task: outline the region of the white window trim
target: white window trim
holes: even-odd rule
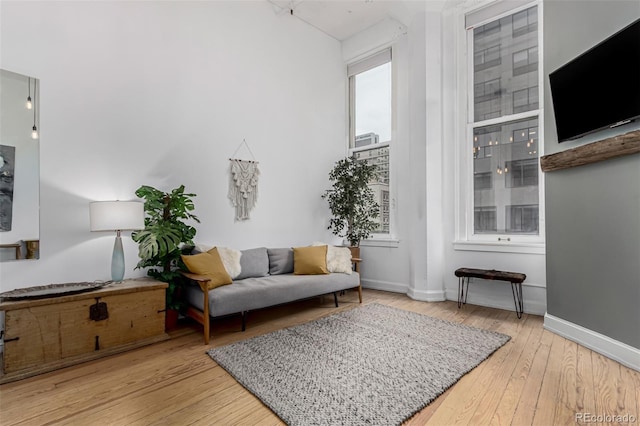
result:
[[[397,248],[400,242],[398,239],[386,237],[388,234],[377,234],[380,235],[386,236],[384,237],[377,238],[373,237],[368,238],[360,242],[360,247],[376,247]]]
[[[512,8],[505,10],[508,4],[506,1],[494,2],[488,1],[478,6],[459,10],[458,23],[458,35],[456,43],[456,55],[459,62],[457,82],[457,100],[458,122],[456,129],[457,140],[455,171],[455,238],[453,245],[455,250],[483,251],[517,253],[545,254],[545,182],[544,174],[539,169],[539,235],[499,234],[473,234],[473,167],[470,144],[473,136],[473,128],[509,121],[534,117],[538,117],[538,141],[539,159],[544,155],[544,111],[543,20],[543,2],[539,0],[529,2],[519,2]],[[475,23],[476,27],[534,6],[538,6],[538,89],[539,109],[479,122],[467,121],[473,119],[472,113],[473,77],[473,51],[472,34],[465,25],[467,15],[483,9],[489,9],[497,5],[500,12]]]
[[[355,137],[355,129],[352,122],[354,104],[353,99],[354,94],[350,79],[354,75],[387,62],[379,60],[388,55],[391,65],[391,78],[392,102],[391,109],[392,113],[391,126],[391,142],[395,142],[397,133],[396,129],[397,85],[398,65],[394,58],[394,50],[391,43],[384,45],[377,49],[359,57],[347,63],[347,107],[348,115],[347,119],[348,131],[346,150],[346,155],[350,156],[355,152],[371,149],[371,146],[361,147],[351,147]],[[367,247],[390,247],[394,248],[399,246],[399,241],[396,236],[396,220],[397,212],[395,195],[397,191],[395,168],[393,159],[394,153],[393,143],[384,142],[375,145],[378,147],[389,147],[389,177],[390,181],[389,190],[390,204],[389,233],[375,233],[360,242],[360,246]]]

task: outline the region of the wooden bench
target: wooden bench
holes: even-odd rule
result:
[[[466,304],[468,293],[468,286],[471,278],[479,278],[489,280],[507,281],[511,283],[512,291],[517,317],[521,319],[523,312],[522,282],[526,279],[526,275],[522,273],[480,269],[466,268],[460,268],[455,271],[455,276],[459,278],[458,295],[458,308]],[[466,290],[465,287],[465,280],[466,282]]]

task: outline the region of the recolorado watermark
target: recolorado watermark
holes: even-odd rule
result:
[[[635,415],[631,414],[605,414],[601,415],[585,412],[581,413],[575,413],[575,422],[579,424],[603,423],[631,424],[636,423],[638,419]]]

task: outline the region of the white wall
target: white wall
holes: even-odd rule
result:
[[[167,191],[181,184],[196,195],[196,214],[201,218],[196,241],[242,248],[257,246],[288,246],[333,239],[327,228],[328,208],[319,195],[329,186],[327,175],[334,162],[344,155],[345,119],[345,69],[338,42],[287,14],[277,15],[268,2],[22,2],[1,2],[1,68],[37,77],[41,80],[41,259],[34,262],[12,262],[0,264],[0,290],[52,283],[101,280],[110,278],[110,261],[114,235],[89,232],[88,203],[94,200],[134,199],[134,190],[145,183]],[[249,222],[235,223],[228,197],[228,159],[245,138],[261,168],[258,203]],[[137,261],[136,244],[125,237],[126,277],[142,276],[145,272],[133,269]],[[237,156],[247,158],[251,155],[243,148]]]

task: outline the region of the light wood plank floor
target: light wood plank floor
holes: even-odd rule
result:
[[[637,425],[640,421],[640,373],[543,329],[542,317],[525,314],[520,321],[513,312],[468,305],[459,310],[455,302],[424,303],[412,300],[405,295],[369,290],[364,290],[365,303],[377,302],[460,323],[501,332],[512,336],[512,340],[406,423],[410,425],[563,425],[588,423],[576,419],[576,413],[589,413],[593,416],[633,416]],[[0,424],[4,426],[59,424],[88,425],[277,425],[283,422],[206,355],[200,328],[187,320],[172,336],[170,340],[132,351],[0,386]],[[212,346],[219,346],[311,320],[358,306],[356,292],[340,296],[341,306],[335,309],[332,295],[250,313],[247,332],[241,333],[239,315],[214,321]]]

